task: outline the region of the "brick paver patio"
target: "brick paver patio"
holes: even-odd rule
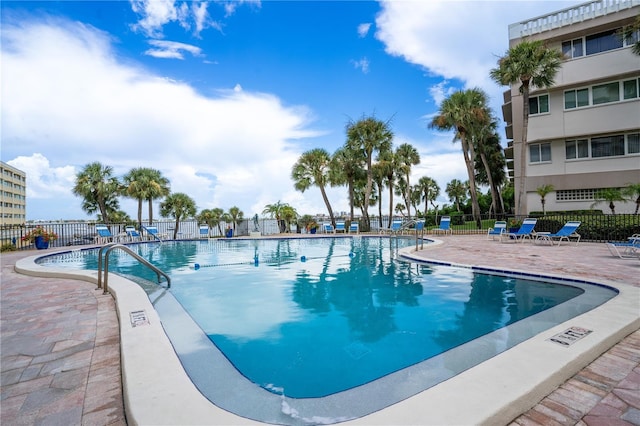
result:
[[[4,425],[125,425],[121,380],[118,322],[112,297],[103,295],[91,284],[73,280],[36,278],[16,274],[13,269],[16,259],[36,254],[31,252],[2,253],[1,308],[1,361],[0,422]],[[541,401],[530,410],[513,421],[513,425],[640,425],[640,331],[635,331]],[[611,256],[603,244],[585,243],[552,247],[532,244],[501,243],[477,236],[439,236],[445,243],[439,246],[422,250],[419,255],[432,260],[543,272],[563,276],[568,275],[619,282],[640,286],[640,261],[619,259]]]

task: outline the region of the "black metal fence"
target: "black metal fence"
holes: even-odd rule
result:
[[[581,221],[578,231],[583,241],[603,242],[610,241],[626,241],[629,236],[640,233],[640,215],[624,214],[609,215],[605,214],[550,214],[535,216],[538,221],[534,229],[538,232],[556,232],[568,221]],[[49,247],[59,247],[92,244],[97,242],[96,222],[50,222],[32,223],[20,226],[0,226],[0,238],[3,251],[7,249],[29,249],[34,247],[33,242],[24,240],[25,236],[38,226],[57,235],[57,239],[50,242]],[[506,220],[509,228],[517,226],[525,217],[507,216],[501,217],[481,215],[479,226],[471,215],[451,214],[451,229],[454,234],[483,234],[494,225],[496,220]],[[246,219],[236,224],[233,236],[247,236],[256,231],[261,235],[272,235],[280,233],[276,219],[260,219],[256,222],[252,219]],[[179,222],[176,239],[200,238],[200,224],[194,220]],[[153,225],[157,227],[159,232],[172,239],[175,231],[175,221],[154,221]],[[377,233],[389,227],[390,217],[371,217],[371,233]],[[225,236],[229,227],[234,225],[222,222],[220,224],[209,229],[208,237],[212,238]],[[428,215],[417,220],[425,220],[425,229],[428,234],[430,229],[438,226],[442,216]],[[108,224],[112,236],[125,236],[125,224]],[[363,224],[359,218],[360,229],[364,230]],[[411,222],[411,219],[404,217],[405,222]],[[298,232],[294,226],[292,232]]]

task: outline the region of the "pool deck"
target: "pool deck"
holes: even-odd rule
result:
[[[1,255],[2,279],[0,283],[1,305],[1,424],[22,425],[48,424],[83,425],[126,425],[121,379],[120,338],[114,299],[96,290],[94,284],[70,279],[33,277],[18,274],[13,270],[17,260],[41,253],[34,251],[7,252]],[[640,425],[640,331],[636,329],[543,399],[529,402],[530,409],[512,421],[513,425]],[[547,246],[528,243],[503,243],[487,240],[484,235],[466,236],[437,236],[444,243],[419,251],[415,255],[434,261],[501,268],[582,278],[588,280],[628,284],[640,288],[640,260],[624,260],[611,256],[603,244],[582,242],[578,245]]]

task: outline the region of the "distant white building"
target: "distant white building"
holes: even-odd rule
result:
[[[3,162],[0,162],[0,185],[2,189],[0,193],[0,225],[23,225],[26,221],[26,173]]]
[[[509,26],[509,45],[513,46],[524,40],[546,40],[548,47],[560,49],[566,57],[551,89],[542,90],[533,88],[530,95],[526,174],[526,192],[524,212],[541,211],[542,207],[536,188],[546,184],[552,184],[556,190],[546,196],[546,210],[587,210],[594,202],[594,194],[601,189],[623,187],[631,183],[640,183],[640,57],[632,53],[631,46],[640,36],[637,30],[633,39],[624,40],[618,35],[621,28],[632,23],[640,13],[640,0],[602,0],[589,2],[514,24]],[[504,95],[503,111],[509,147],[504,151],[508,160],[509,174],[514,181],[517,199],[522,168],[520,162],[522,118],[522,99],[518,85],[513,85]],[[616,203],[616,213],[633,213],[635,203]],[[609,213],[608,204],[602,204],[595,207]]]

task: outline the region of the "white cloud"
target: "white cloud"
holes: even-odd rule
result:
[[[363,23],[359,25],[358,26],[357,30],[359,37],[363,38],[367,35],[372,24],[370,23]]]
[[[184,50],[194,56],[202,56],[201,50],[199,47],[183,43],[163,40],[149,40],[148,43],[156,48],[146,50],[144,54],[159,58],[184,59],[183,52]]]
[[[74,171],[93,161],[112,166],[116,175],[121,176],[133,167],[155,167],[171,180],[173,192],[186,192],[194,198],[199,208],[239,206],[248,217],[261,211],[265,204],[296,197],[290,178],[290,168],[299,156],[294,141],[320,135],[309,127],[312,115],[305,106],[286,106],[274,95],[230,89],[219,90],[215,96],[203,96],[185,84],[162,78],[136,65],[119,63],[113,53],[109,37],[93,28],[62,20],[53,22],[27,23],[20,25],[4,25],[1,61],[3,65],[1,117],[3,125],[3,157],[17,162],[29,170],[28,185],[31,189],[29,205],[34,206],[43,198],[51,198],[47,208],[54,209],[56,202],[61,213],[49,217],[81,218],[81,200],[71,195]],[[325,210],[321,198],[314,195],[308,205],[312,213]],[[137,212],[133,209],[127,211],[132,217]],[[29,217],[36,210],[29,207]]]
[[[492,107],[498,114],[502,99],[502,93],[507,87],[500,87],[489,78],[489,70],[496,66],[497,58],[505,53],[508,47],[508,29],[509,24],[564,8],[576,3],[576,1],[508,1],[488,0],[460,1],[456,0],[404,1],[380,0],[382,9],[376,19],[376,37],[385,44],[385,51],[391,55],[401,57],[408,62],[422,66],[430,73],[441,76],[448,80],[459,79],[469,88],[477,86],[486,91],[491,98]],[[431,92],[438,100],[444,92],[436,88]]]
[[[177,9],[175,5],[175,0],[130,0],[131,6],[133,11],[142,17],[132,28],[136,31],[140,30],[150,37],[158,37],[162,35],[162,27],[167,23],[178,20],[184,20],[184,9]]]
[[[356,69],[361,69],[361,71],[366,75],[369,71],[369,60],[365,57],[364,57],[359,60],[352,60],[351,63],[353,64]]]

